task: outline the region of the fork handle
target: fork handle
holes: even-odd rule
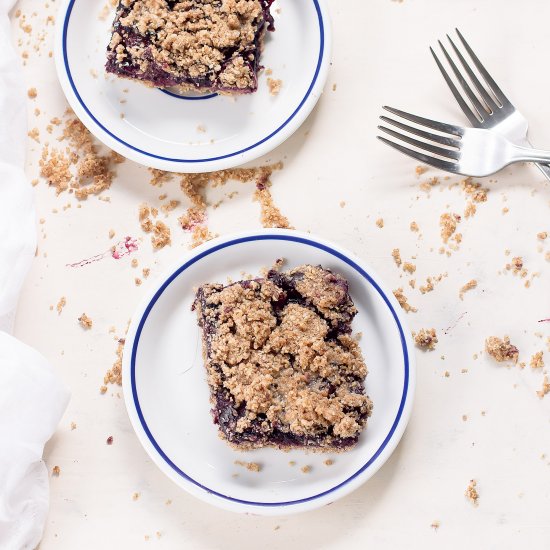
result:
[[[521,146],[514,145],[512,146],[513,158],[513,162],[534,162],[538,164],[545,164],[550,163],[550,151],[539,150]]]
[[[535,163],[535,164],[540,171],[546,178],[546,179],[550,181],[550,164],[544,164],[539,162]],[[528,139],[525,139],[521,141],[523,141],[526,147],[530,147],[531,148],[533,147],[531,143]]]

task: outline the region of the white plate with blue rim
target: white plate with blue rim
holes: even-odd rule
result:
[[[415,384],[415,364],[410,333],[401,310],[392,293],[364,261],[337,245],[311,235],[287,230],[260,230],[216,239],[195,249],[149,286],[147,293],[134,315],[128,332],[123,359],[123,391],[128,413],[139,440],[156,465],[179,486],[204,501],[231,511],[265,515],[282,515],[306,511],[329,504],[353,491],[375,474],[396,448],[410,417]],[[366,392],[374,402],[373,413],[355,448],[344,453],[330,454],[295,450],[287,452],[272,448],[243,452],[236,451],[220,438],[213,421],[201,346],[201,337],[195,313],[191,311],[195,288],[204,283],[243,279],[243,272],[257,275],[279,258],[285,258],[285,269],[304,264],[320,265],[344,276],[349,282],[350,294],[358,310],[353,326],[354,332],[362,332],[360,344],[369,372],[366,381]],[[261,471],[250,471],[236,462],[259,464]]]
[[[261,64],[271,71],[271,78],[283,81],[278,95],[270,95],[266,71],[260,74],[258,90],[254,93],[234,98],[215,94],[185,95],[148,87],[138,82],[118,78],[105,72],[106,51],[109,41],[114,12],[101,19],[106,0],[63,0],[57,19],[55,58],[59,80],[70,106],[85,125],[100,141],[127,158],[147,166],[174,172],[207,172],[237,166],[267,154],[293,134],[307,118],[320,97],[328,75],[331,50],[331,30],[325,0],[276,0],[271,8],[277,30],[267,33]]]

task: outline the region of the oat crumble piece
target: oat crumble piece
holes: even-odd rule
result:
[[[434,350],[435,346],[438,342],[436,331],[434,328],[429,329],[422,329],[417,333],[413,333],[414,340],[416,345],[421,349],[428,350]]]
[[[75,422],[71,422],[70,426],[71,430],[72,431],[76,429],[77,428],[77,424]]]
[[[240,450],[269,446],[285,449],[296,447],[325,451],[343,451],[354,446],[372,411],[372,402],[364,393],[364,381],[367,371],[359,346],[351,336],[351,321],[357,312],[348,292],[347,282],[340,276],[320,267],[304,265],[285,272],[270,271],[266,277],[227,284],[205,284],[198,289],[194,305],[203,336],[203,348],[213,408],[212,412],[221,437]]]
[[[417,232],[419,231],[419,227],[416,221],[412,221],[410,224],[410,230],[413,232]]]
[[[29,89],[27,93],[29,98],[31,99],[35,99],[36,98],[38,94],[36,88],[33,87]]]
[[[550,380],[547,375],[545,375],[543,381],[542,389],[536,392],[537,396],[542,399],[546,394],[550,393]]]
[[[488,354],[498,362],[512,361],[517,364],[519,355],[519,351],[517,347],[511,344],[508,336],[504,336],[504,340],[494,336],[487,338],[485,344],[485,348]]]
[[[138,80],[150,86],[162,88],[176,86],[181,90],[215,91],[228,94],[251,93],[257,90],[257,77],[265,32],[274,30],[273,19],[269,12],[272,0],[226,0],[219,2],[204,0],[187,0],[179,3],[168,0],[119,0],[110,41],[108,45],[106,71],[120,77]]]
[[[61,471],[60,467],[56,465],[52,469],[52,475],[57,477],[59,476]]]
[[[328,459],[324,461],[324,463],[326,466],[330,466],[334,464],[334,460],[330,459]]]
[[[534,354],[531,358],[530,363],[530,367],[534,369],[539,368],[544,368],[543,351],[539,351]]]
[[[394,261],[398,268],[399,267],[402,265],[402,260],[400,254],[400,250],[396,248],[392,250],[392,257],[394,260]]]
[[[132,496],[132,500],[135,501],[137,501],[140,497],[140,493],[138,492],[134,492]]]
[[[66,300],[65,296],[62,296],[56,306],[56,309],[59,315],[60,315],[63,309],[66,305]]]
[[[413,274],[416,270],[416,266],[413,264],[409,262],[404,262],[403,267],[403,269],[404,271],[410,273],[408,274]]]
[[[384,222],[383,218],[378,218],[375,223],[379,228],[383,228],[384,226]]]
[[[312,471],[312,467],[308,465],[301,467],[301,471],[306,474],[311,472]]]
[[[122,385],[122,359],[124,348],[125,342],[125,338],[121,338],[117,339],[118,343],[116,351],[116,360],[112,367],[107,372],[104,377],[104,384],[113,384]],[[105,388],[105,392],[102,391],[104,394],[107,390],[106,386],[102,386]]]
[[[471,290],[477,287],[477,281],[473,279],[468,282],[460,289],[459,294],[460,299],[463,300],[464,298],[464,294],[470,290]]]
[[[544,240],[547,239],[548,235],[548,232],[544,231],[545,232],[540,232],[537,234],[537,238],[540,240]]]
[[[78,319],[78,321],[80,325],[83,329],[88,330],[92,328],[93,324],[93,323],[92,319],[88,317],[84,312]]]
[[[283,84],[283,80],[277,79],[267,78],[267,82],[270,94],[270,95],[274,96],[278,95],[281,89]]]
[[[415,167],[415,173],[418,178],[428,171],[428,167],[427,166],[419,165]]]
[[[476,488],[477,486],[477,481],[473,479],[472,479],[469,484],[465,492],[465,495],[475,507],[476,506],[478,505],[479,494]]]
[[[403,288],[400,287],[396,290],[392,291],[399,304],[403,309],[406,313],[413,312],[418,312],[417,308],[410,305],[407,298],[403,292]]]
[[[444,243],[447,244],[450,238],[454,235],[456,231],[457,225],[461,220],[461,216],[457,214],[445,213],[440,216],[441,237]]]
[[[243,467],[250,471],[255,472],[260,472],[262,468],[262,465],[258,463],[252,462],[246,462],[238,460],[234,460],[234,464]]]
[[[112,239],[115,235],[115,231],[112,229],[110,229],[108,235],[109,239]]]

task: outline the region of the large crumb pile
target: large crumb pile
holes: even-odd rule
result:
[[[492,336],[486,339],[485,345],[487,353],[498,362],[512,361],[517,364],[519,355],[519,351],[517,347],[510,343],[509,336],[504,336],[503,340],[498,337]]]
[[[74,194],[78,200],[84,200],[91,195],[98,195],[110,187],[114,177],[113,165],[124,161],[123,157],[116,153],[99,154],[98,147],[90,133],[76,117],[69,115],[65,121],[59,141],[67,144],[66,148],[52,149],[47,145],[43,148],[40,162],[40,175],[47,180],[49,185],[56,189],[57,194],[67,191]]]
[[[417,333],[413,333],[414,340],[416,345],[420,348],[426,350],[434,350],[435,346],[438,342],[436,331],[434,328],[429,329],[422,329]]]

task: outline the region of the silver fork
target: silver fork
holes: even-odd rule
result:
[[[467,176],[482,177],[490,175],[515,162],[550,162],[550,152],[515,145],[501,134],[492,130],[477,128],[465,128],[424,118],[386,106],[384,109],[399,117],[416,124],[419,128],[385,116],[379,117],[385,122],[399,128],[402,132],[397,131],[385,126],[378,126],[379,129],[397,139],[406,142],[417,149],[412,149],[380,136],[378,138],[395,149],[420,161],[446,171]],[[440,133],[427,132],[424,127]],[[423,141],[413,138],[410,134],[420,137]],[[416,150],[419,149],[427,153]]]
[[[513,143],[525,147],[532,147],[527,137],[528,131],[528,123],[526,119],[511,103],[482,64],[459,30],[455,29],[460,40],[470,58],[485,82],[486,86],[482,84],[466,60],[449,35],[446,36],[470,81],[478,92],[478,97],[445,48],[441,41],[437,41],[457,80],[470,103],[469,105],[457,88],[434,51],[430,46],[430,50],[441,73],[462,110],[474,128],[491,129],[496,131]],[[538,167],[550,181],[550,165],[537,163]]]

